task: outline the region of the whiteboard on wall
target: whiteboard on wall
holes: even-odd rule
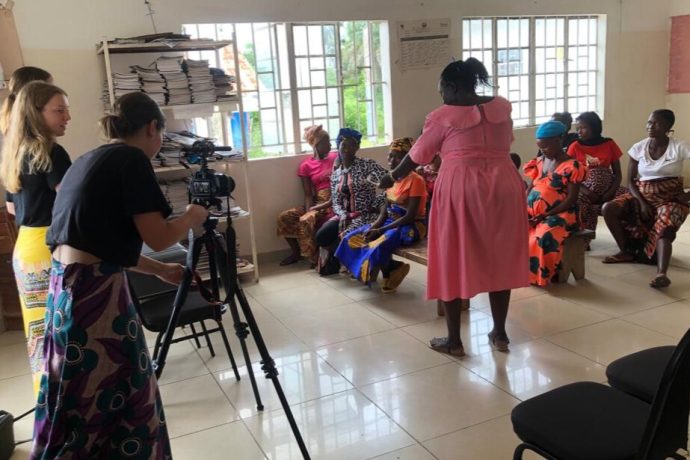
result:
[[[400,50],[400,66],[402,70],[432,68],[444,66],[451,60],[449,39],[451,19],[428,19],[424,20],[402,21],[397,23],[398,35]]]

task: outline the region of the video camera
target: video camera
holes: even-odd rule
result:
[[[222,202],[221,198],[229,197],[235,188],[235,182],[231,177],[213,170],[208,167],[208,159],[218,152],[227,151],[231,151],[233,147],[227,146],[216,147],[212,142],[205,140],[195,142],[191,147],[185,147],[181,150],[190,164],[200,164],[201,168],[193,173],[188,188],[189,203],[200,205],[208,209],[215,206],[219,212],[222,208]]]

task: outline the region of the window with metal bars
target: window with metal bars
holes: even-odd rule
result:
[[[482,61],[490,73],[493,86],[481,89],[482,94],[503,96],[513,104],[513,119],[516,127],[539,124],[549,119],[554,112],[569,111],[575,117],[583,111],[596,111],[603,115],[603,76],[605,18],[601,16],[540,16],[536,17],[488,17],[466,18],[462,20],[462,39],[463,59],[474,57]]]
[[[311,148],[301,139],[304,128],[316,124],[323,125],[334,138],[341,127],[351,127],[363,133],[362,146],[382,145],[390,140],[391,111],[388,61],[381,58],[388,53],[387,24],[382,21],[347,21],[343,22],[287,23],[188,24],[183,26],[184,32],[195,38],[230,39],[234,36],[237,43],[241,73],[242,95],[246,119],[249,159],[306,152]],[[213,53],[190,54],[191,58],[209,59],[211,65],[224,68],[228,73],[234,72],[233,57],[229,46],[221,56],[221,62],[216,62]],[[194,120],[195,128],[202,134],[217,137],[223,117],[217,116]],[[238,124],[237,114],[231,120]]]

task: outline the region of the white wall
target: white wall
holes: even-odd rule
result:
[[[648,112],[665,104],[665,86],[668,55],[668,18],[671,0],[650,1],[646,0],[490,0],[349,0],[236,0],[232,2],[217,0],[153,0],[158,30],[179,31],[181,23],[367,19],[396,20],[450,17],[453,21],[453,56],[459,56],[459,23],[463,16],[492,15],[604,14],[608,16],[605,100],[605,133],[617,140],[623,150],[645,135],[644,126]],[[101,113],[100,95],[103,76],[102,66],[94,50],[95,43],[103,39],[150,33],[152,29],[141,0],[121,0],[117,2],[102,0],[24,0],[16,3],[15,14],[25,63],[48,68],[69,94],[73,110],[73,121],[63,143],[75,158],[98,143],[96,121]],[[259,252],[269,252],[285,248],[285,244],[275,237],[275,218],[279,211],[300,203],[300,186],[294,175],[302,156],[251,161],[249,169]],[[397,63],[399,52],[394,32],[391,36],[391,81],[393,108],[393,136],[418,135],[426,114],[440,103],[436,88],[439,69],[401,71]],[[514,149],[526,159],[535,151],[532,128],[516,130]],[[363,152],[383,162],[384,148]],[[247,241],[246,223],[238,223],[241,241]],[[233,173],[240,186],[242,175]],[[242,193],[237,193],[238,201],[243,202]]]

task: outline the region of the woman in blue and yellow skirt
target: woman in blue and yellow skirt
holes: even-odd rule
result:
[[[28,84],[17,94],[10,115],[2,150],[2,159],[0,163],[0,177],[6,189],[7,210],[15,215],[19,231],[13,256],[13,266],[19,293],[32,373],[34,381],[34,390],[37,394],[43,367],[43,345],[46,301],[49,286],[51,255],[45,241],[58,186],[71,163],[69,155],[54,139],[63,135],[70,118],[67,98],[64,91],[48,83],[36,81]]]
[[[380,270],[383,276],[382,291],[386,293],[394,292],[409,272],[410,265],[393,260],[392,252],[400,246],[410,246],[426,236],[426,211],[427,191],[424,179],[413,171],[404,177],[399,179],[386,193],[386,201],[377,220],[372,224],[359,227],[346,234],[335,253],[340,262],[347,267],[351,274],[367,285],[375,280],[376,273]],[[397,139],[391,144],[388,157],[390,168],[394,169],[411,148],[412,138]]]

